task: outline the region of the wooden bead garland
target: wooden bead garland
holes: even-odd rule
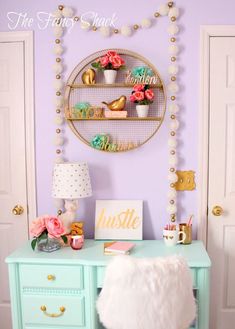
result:
[[[169,137],[168,143],[169,149],[169,173],[168,177],[169,183],[169,191],[168,195],[169,201],[167,208],[171,221],[175,222],[177,218],[176,216],[177,212],[175,184],[178,178],[176,174],[176,167],[178,160],[176,152],[177,143],[176,134],[179,124],[176,115],[179,110],[179,107],[176,103],[176,95],[179,91],[179,86],[177,82],[178,65],[176,65],[179,49],[176,44],[176,36],[180,30],[176,23],[179,15],[179,9],[174,6],[174,2],[169,2],[159,6],[158,10],[154,12],[153,17],[157,19],[162,16],[168,16],[169,20],[168,32],[170,36],[169,43],[170,64],[168,69],[169,77],[169,83],[168,87],[169,97],[169,110],[170,114],[169,118],[170,122]],[[145,18],[139,23],[131,24],[120,28],[100,27],[92,26],[88,23],[84,25],[80,20],[79,16],[73,16],[73,12],[72,9],[63,5],[59,5],[57,11],[58,23],[58,27],[54,28],[55,44],[54,52],[56,56],[56,63],[53,68],[55,73],[55,79],[62,83],[61,76],[64,68],[60,57],[63,51],[63,48],[61,44],[61,39],[64,27],[60,27],[59,24],[60,20],[64,17],[71,17],[75,22],[79,22],[80,27],[85,30],[90,30],[94,32],[99,31],[103,37],[108,37],[115,34],[121,34],[127,37],[131,36],[133,31],[138,32],[136,31],[151,27],[152,25],[151,19]],[[56,112],[55,122],[57,126],[56,132],[57,136],[56,141],[56,145],[61,146],[55,150],[57,155],[55,162],[59,163],[64,161],[61,156],[64,141],[61,126],[63,123],[63,115],[61,115],[63,108],[63,88],[61,83],[55,83],[56,88],[57,87],[55,100]]]
[[[63,53],[63,47],[61,43],[61,39],[64,32],[65,27],[61,23],[63,17],[73,17],[73,11],[70,7],[66,7],[63,5],[59,5],[57,10],[53,15],[58,18],[57,21],[57,25],[53,29],[54,36],[56,37],[54,46],[53,51],[55,55],[55,63],[53,68],[55,75],[54,87],[56,91],[55,95],[55,111],[56,113],[54,121],[56,126],[55,133],[54,144],[56,147],[55,153],[56,153],[55,163],[60,163],[64,162],[63,155],[63,149],[64,139],[61,127],[64,123],[63,114],[63,92],[64,84],[62,78],[63,69],[64,69],[60,55]],[[63,200],[55,200],[55,206],[59,215],[62,213],[61,209],[63,206]],[[77,20],[77,15],[76,18],[75,21]]]
[[[169,77],[168,92],[170,96],[169,99],[169,114],[170,126],[168,143],[169,151],[169,168],[170,174],[168,175],[169,185],[168,202],[167,211],[170,217],[170,221],[175,222],[177,219],[177,209],[175,184],[179,178],[176,174],[176,167],[178,160],[176,150],[177,145],[176,132],[179,126],[179,123],[176,115],[179,110],[179,106],[175,103],[176,95],[179,91],[179,86],[176,82],[176,76],[178,72],[178,65],[174,64],[177,60],[176,56],[180,50],[176,44],[176,40],[175,35],[179,32],[179,28],[176,22],[179,12],[178,8],[174,7],[174,3],[168,3],[169,9],[168,15],[170,22],[168,29],[168,32],[171,36],[169,40],[170,44],[169,49],[170,60],[170,64],[168,68]]]

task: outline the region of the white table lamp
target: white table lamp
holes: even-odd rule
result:
[[[65,212],[59,216],[66,228],[66,233],[70,233],[71,229],[71,224],[76,218],[76,213],[78,206],[78,201],[77,199],[89,197],[92,195],[92,190],[90,180],[89,172],[87,163],[81,162],[76,163],[65,163],[55,164],[53,175],[53,183],[52,194],[53,198],[65,199]]]

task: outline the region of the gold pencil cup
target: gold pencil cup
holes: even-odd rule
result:
[[[186,235],[186,239],[182,242],[180,243],[183,244],[191,244],[192,242],[192,225],[187,225],[186,223],[183,223],[179,224],[179,230],[184,232]],[[180,234],[179,237],[180,240],[182,238]]]

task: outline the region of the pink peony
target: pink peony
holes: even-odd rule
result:
[[[135,86],[134,84],[133,90],[136,91],[143,91],[145,86],[144,84],[136,84]]]
[[[145,95],[148,100],[153,100],[154,97],[154,93],[152,89],[148,89],[145,91]]]
[[[104,67],[108,65],[109,63],[109,57],[108,56],[104,56],[100,58],[99,57],[99,61],[102,67]]]
[[[131,95],[130,96],[130,100],[131,102],[135,102],[136,100],[135,96],[133,94]]]
[[[136,91],[133,95],[134,95],[136,101],[142,101],[144,98],[144,92],[140,91]]]
[[[109,59],[110,62],[114,68],[118,68],[126,63],[124,61],[119,55],[114,55],[116,56],[110,56]]]
[[[45,220],[46,216],[41,216],[43,217],[39,217],[32,222],[30,229],[30,235],[34,237],[39,237],[42,233],[45,229],[46,230]]]
[[[65,227],[64,227],[62,222],[59,218],[55,217],[48,216],[45,220],[45,224],[48,232],[48,236],[51,238],[59,238],[66,233]]]
[[[109,57],[111,56],[115,56],[118,55],[117,52],[113,51],[108,51],[106,55]]]

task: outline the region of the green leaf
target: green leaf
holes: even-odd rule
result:
[[[92,66],[92,67],[96,68],[100,68],[98,67],[100,66],[98,62],[95,62],[91,64]]]
[[[38,242],[42,240],[43,239],[47,239],[48,233],[47,235],[47,231],[45,231],[37,238]]]
[[[64,243],[66,244],[68,240],[67,237],[68,236],[62,235],[61,237]]]
[[[37,243],[37,239],[36,238],[31,241],[31,246],[34,251]]]

